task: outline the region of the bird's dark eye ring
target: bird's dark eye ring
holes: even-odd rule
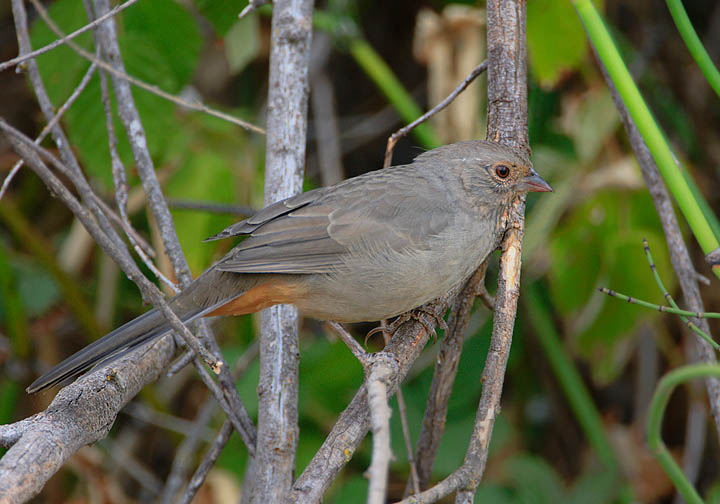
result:
[[[508,177],[510,173],[510,169],[507,165],[501,164],[500,164],[495,167],[495,172],[498,177],[502,179],[504,179]]]

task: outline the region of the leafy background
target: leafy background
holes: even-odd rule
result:
[[[528,1],[530,135],[535,167],[555,187],[555,194],[529,197],[523,280],[543,302],[531,307],[523,294],[500,415],[495,431],[485,481],[478,491],[476,502],[614,502],[628,485],[641,502],[670,502],[672,486],[653,461],[643,441],[644,411],[659,374],[688,360],[679,321],[600,295],[595,288],[602,286],[661,303],[640,243],[647,237],[666,286],[675,290],[662,230],[574,10],[567,0]],[[136,290],[77,229],[69,212],[51,197],[33,175],[23,170],[0,206],[0,421],[8,423],[44,408],[53,395],[28,396],[22,391],[38,371],[70,354],[96,336],[145,310]],[[420,61],[413,42],[420,17],[432,11],[447,24],[429,47],[440,52],[452,46],[456,58],[484,59],[482,43],[453,46],[452,19],[471,19],[485,2],[402,1],[390,2],[328,0],[317,5],[322,32],[331,36],[332,50],[324,68],[334,85],[346,177],[381,167],[386,136],[403,124],[401,108],[356,49],[367,43],[389,66],[408,95],[425,109],[435,74],[430,60]],[[245,1],[141,1],[116,18],[127,72],[170,93],[197,98],[242,118],[262,124],[268,65],[269,11],[236,21]],[[631,3],[607,0],[601,7],[645,96],[713,209],[718,207],[720,106],[686,51],[663,4],[646,0]],[[143,90],[133,89],[150,148],[168,198],[259,208],[262,201],[264,140],[215,118],[183,110]],[[182,435],[139,417],[140,410],[192,420],[208,393],[189,371],[146,388],[127,414],[121,415],[108,440],[83,450],[47,485],[37,502],[83,502],[100,492],[108,502],[153,499],[153,487],[123,472],[120,453],[130,453],[161,485]],[[302,327],[298,472],[307,463],[362,380],[362,370],[349,352],[316,322],[306,321]],[[482,385],[479,379],[489,339],[491,318],[481,305],[473,313],[433,478],[442,479],[462,462]],[[604,434],[623,471],[620,483],[603,465],[561,389],[538,339],[538,310],[547,317],[589,391]],[[112,179],[97,75],[62,120],[74,149],[99,192],[111,200]],[[199,273],[232,244],[200,242],[238,217],[175,208],[172,213],[193,273]],[[8,71],[0,75],[0,115],[32,136],[43,126],[24,75]],[[60,47],[37,60],[54,104],[60,106],[90,66],[67,47]],[[197,502],[225,502],[236,499],[247,456],[234,435]],[[403,388],[412,438],[417,439],[438,344],[427,347]],[[327,502],[364,502],[369,445],[366,441],[328,494]],[[218,322],[217,334],[231,362],[252,349],[257,320],[249,317]],[[714,58],[719,59],[720,5],[704,0],[688,3],[690,17]],[[118,121],[119,147],[136,201],[132,223],[152,242],[158,238],[142,202],[129,148]],[[682,454],[688,405],[694,393],[685,389],[674,397],[665,425],[665,437],[675,453]],[[698,487],[712,501],[719,501],[717,439],[709,427]],[[394,459],[390,495],[400,498],[408,478],[407,459],[396,408],[392,418]],[[50,1],[50,14],[66,33],[84,24],[86,17],[80,0]],[[16,55],[11,13],[7,2],[0,7],[0,56],[3,61]],[[256,415],[257,362],[252,362],[237,385],[252,415]],[[483,79],[466,92],[475,96],[471,128],[475,137],[484,137]],[[306,185],[310,188],[323,184],[311,118]],[[422,137],[403,140],[394,154],[396,163],[407,162],[423,148]],[[31,27],[34,48],[56,38],[39,19]],[[4,139],[0,139],[0,174],[5,175],[16,159]],[[708,309],[719,308],[718,291],[711,286],[703,291]],[[699,274],[709,275],[697,247],[689,237]],[[75,40],[90,50],[93,37],[87,33]],[[461,122],[462,111],[452,107],[445,114]],[[453,137],[435,121],[433,134]],[[361,337],[371,326],[359,325],[352,330]],[[210,427],[217,428],[222,420],[217,414]]]

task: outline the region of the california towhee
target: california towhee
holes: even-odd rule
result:
[[[243,235],[247,237],[168,303],[185,323],[202,316],[249,314],[279,303],[295,304],[305,316],[342,322],[373,321],[390,318],[437,298],[467,278],[499,244],[503,233],[502,217],[516,194],[529,191],[545,192],[553,190],[533,169],[531,163],[517,151],[493,142],[471,141],[447,145],[421,154],[410,164],[367,173],[330,187],[316,189],[270,205],[252,217],[231,226],[207,240]],[[81,374],[98,363],[170,332],[164,316],[155,308],[115,330],[71,356],[30,385],[27,392],[35,392]]]

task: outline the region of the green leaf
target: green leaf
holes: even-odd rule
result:
[[[52,306],[59,301],[61,296],[59,287],[52,275],[32,262],[16,258],[12,263],[12,267],[14,271],[17,290],[26,316],[30,317],[34,317],[42,315]]]
[[[629,295],[663,303],[663,299],[647,264],[642,245],[643,236],[649,240],[658,269],[669,290],[675,285],[660,225],[649,195],[645,191],[632,193],[602,192],[576,208],[555,233],[550,244],[551,260],[549,280],[553,304],[562,315],[576,349],[590,363],[593,376],[597,381],[606,382],[622,371],[627,357],[627,340],[639,322],[657,319],[658,313],[603,296],[596,291],[597,287],[604,286]]]
[[[67,45],[61,45],[49,52],[39,56],[37,61],[42,78],[51,101],[57,107],[67,98],[80,81],[90,64]],[[82,2],[78,2],[74,0],[59,0],[50,5],[48,12],[50,16],[61,29],[66,33],[74,31],[87,23],[88,19]],[[32,24],[31,31],[31,43],[33,48],[37,49],[54,41],[58,38],[47,26],[43,20],[38,17]],[[89,31],[75,38],[74,42],[90,51],[92,44],[92,36]]]
[[[587,51],[587,44],[584,31],[576,16],[571,3],[566,0],[534,0],[527,3],[527,33],[529,64],[533,74],[541,86],[548,88],[552,87],[568,72],[578,68],[583,61]]]
[[[225,0],[221,1],[213,0],[194,0],[194,3],[199,12],[209,20],[213,28],[218,35],[224,36],[229,29],[234,25],[238,18],[238,15],[244,7],[248,4],[248,0]]]
[[[202,39],[196,22],[188,11],[178,3],[172,0],[153,0],[149,2],[140,2],[131,8],[125,11],[124,20],[125,29],[128,35],[132,33],[143,36],[147,39],[147,43],[135,46],[139,53],[150,47],[160,55],[157,59],[167,65],[172,75],[175,86],[165,89],[171,92],[176,93],[190,81],[195,70],[202,47]],[[143,66],[148,69],[152,69],[151,65]],[[152,81],[159,84],[158,79]]]
[[[251,61],[258,55],[260,47],[259,38],[259,22],[257,16],[248,16],[237,21],[227,33],[225,39],[225,53],[231,73],[238,73]]]
[[[181,167],[168,184],[166,192],[170,198],[228,203],[233,201],[233,179],[225,159],[211,151],[191,152],[186,163]],[[215,248],[201,241],[230,221],[226,217],[198,211],[174,210],[173,214],[179,239],[191,269],[195,274],[203,271],[210,260]]]

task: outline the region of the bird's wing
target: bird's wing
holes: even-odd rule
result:
[[[311,191],[269,206],[247,220],[238,223],[215,236],[221,237],[242,234],[250,235],[222,259],[216,267],[221,270],[243,273],[293,273],[297,274],[330,273],[341,267],[353,250],[367,250],[378,253],[407,250],[422,250],[427,247],[430,238],[440,233],[451,221],[454,215],[448,198],[444,191],[431,181],[416,175],[411,176],[399,167],[347,181],[336,187]]]

